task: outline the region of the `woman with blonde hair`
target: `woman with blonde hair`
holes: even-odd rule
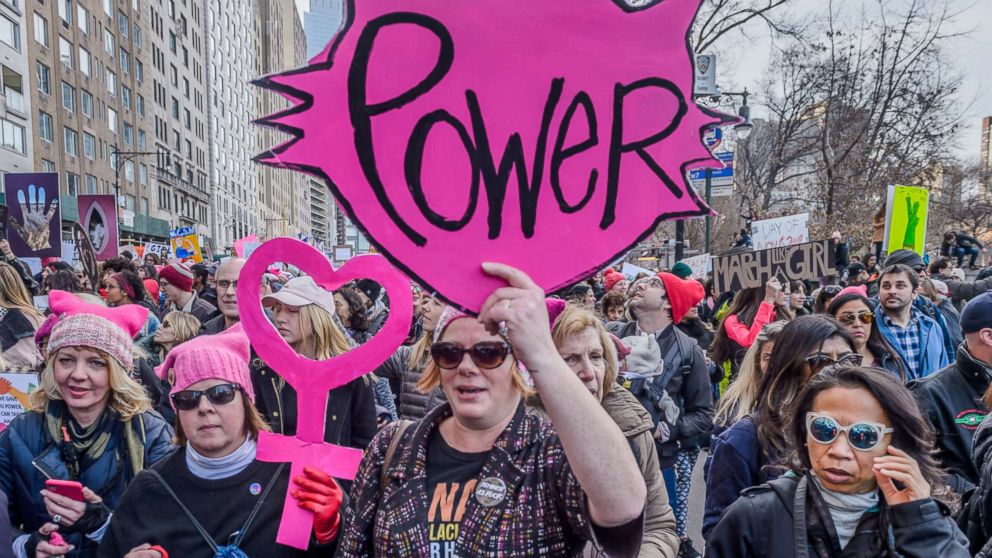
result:
[[[289,280],[278,292],[264,296],[262,302],[264,306],[273,308],[275,326],[280,336],[299,354],[313,360],[325,360],[347,352],[350,348],[346,335],[334,322],[335,302],[332,293],[322,288],[309,275]],[[371,379],[362,377],[354,380],[331,391],[328,399],[325,426],[325,441],[332,444],[363,449],[369,444],[377,431],[375,401]],[[293,436],[297,430],[296,391],[256,355],[251,361],[252,379],[257,407],[275,433]]]
[[[175,347],[197,336],[201,326],[200,322],[196,317],[189,313],[178,311],[173,311],[166,314],[154,335],[144,340],[140,345],[152,358],[153,365],[157,366],[165,361],[168,353]]]
[[[430,360],[430,351],[437,322],[446,305],[438,299],[425,295],[421,301],[421,318],[422,332],[418,340],[412,345],[399,347],[395,353],[375,371],[375,375],[390,382],[394,392],[398,394],[398,411],[400,419],[417,420],[422,418],[431,410],[445,401],[443,393],[436,387],[422,393],[418,388],[418,383]]]
[[[41,354],[34,343],[33,334],[46,318],[35,309],[32,298],[16,269],[9,264],[0,262],[0,352],[9,367],[18,370],[35,370],[42,364]]]
[[[171,452],[172,428],[152,410],[144,389],[129,377],[133,366],[131,335],[141,328],[148,310],[134,305],[112,308],[88,304],[68,293],[53,290],[50,294],[50,308],[62,317],[52,331],[48,344],[49,358],[38,387],[31,395],[32,409],[19,416],[0,435],[0,487],[7,496],[11,523],[22,527],[12,546],[18,556],[54,556],[93,557],[113,510],[133,477]],[[82,488],[83,502],[46,488],[48,479],[75,482]],[[67,544],[50,544],[50,535],[57,529]]]
[[[713,438],[718,437],[721,432],[743,418],[751,414],[758,398],[758,386],[766,368],[777,338],[788,321],[776,321],[765,325],[743,357],[737,379],[729,385],[718,403],[714,418]]]

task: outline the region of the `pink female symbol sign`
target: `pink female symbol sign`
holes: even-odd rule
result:
[[[259,436],[257,458],[263,461],[291,463],[291,478],[302,474],[304,465],[316,466],[336,478],[353,480],[362,456],[362,451],[323,443],[328,392],[372,371],[386,360],[405,340],[412,317],[412,295],[408,280],[379,255],[364,255],[353,258],[338,270],[334,269],[323,254],[305,243],[290,238],[277,238],[263,244],[251,255],[241,273],[238,284],[238,307],[242,324],[255,352],[296,390],[298,410],[298,429],[295,438],[262,431]],[[278,334],[265,315],[261,303],[262,276],[273,262],[291,263],[313,278],[321,287],[332,291],[355,279],[370,278],[383,287],[390,300],[390,313],[382,329],[368,342],[332,359],[315,361],[297,354]],[[307,549],[312,526],[312,513],[298,507],[288,492],[276,542],[302,549]]]

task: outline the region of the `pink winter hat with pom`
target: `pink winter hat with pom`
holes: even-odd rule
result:
[[[49,354],[53,354],[63,347],[79,346],[92,348],[108,354],[129,371],[133,370],[132,339],[140,330],[148,317],[148,309],[138,305],[128,305],[112,308],[86,302],[67,292],[55,290],[49,293],[49,305],[53,314],[58,316],[58,322],[52,329],[48,347]]]
[[[249,368],[250,356],[250,343],[240,323],[219,334],[200,336],[176,346],[168,354],[165,360],[155,371],[161,379],[166,379],[170,370],[175,374],[171,394],[187,389],[192,385],[203,380],[218,379],[239,385],[246,396],[254,404],[255,396],[251,381]]]

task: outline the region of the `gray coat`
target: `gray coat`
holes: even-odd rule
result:
[[[422,367],[411,368],[408,364],[413,347],[409,346],[400,346],[393,355],[374,372],[376,376],[386,379],[394,386],[399,386],[398,390],[394,388],[394,393],[398,393],[398,409],[400,418],[415,421],[424,417],[428,412],[446,401],[445,397],[439,388],[435,388],[427,394],[422,394],[417,390],[416,385],[424,371]]]

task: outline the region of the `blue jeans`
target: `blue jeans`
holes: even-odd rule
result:
[[[670,504],[676,516],[678,516],[681,503],[678,498],[677,475],[675,465],[662,469],[663,477]]]
[[[973,268],[976,264],[976,259],[980,252],[979,248],[975,246],[967,247],[958,246],[954,248],[953,255],[957,257],[957,266],[962,268],[965,255],[970,255],[970,260],[969,265]]]

